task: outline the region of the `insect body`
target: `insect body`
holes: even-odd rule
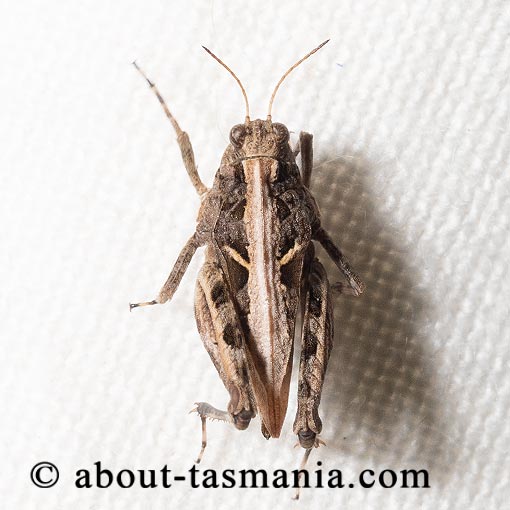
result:
[[[292,364],[295,323],[300,308],[303,315],[298,391],[298,407],[293,429],[307,455],[313,446],[318,446],[322,425],[318,412],[322,388],[333,337],[333,318],[330,286],[323,266],[315,256],[313,241],[320,242],[346,278],[348,284],[336,284],[332,289],[354,295],[361,294],[364,286],[321,225],[318,208],[309,190],[312,165],[312,136],[302,131],[297,149],[291,149],[288,130],[283,124],[272,122],[270,112],[266,120],[250,120],[246,94],[236,76],[220,61],[240,84],[247,103],[246,122],[233,127],[230,133],[230,143],[224,153],[212,187],[208,190],[198,175],[190,142],[169,111],[154,84],[147,80],[157,95],[176,131],[187,171],[202,200],[195,231],[181,252],[169,277],[155,300],[129,305],[133,307],[163,303],[171,299],[197,247],[206,246],[205,262],[196,283],[195,312],[198,329],[204,345],[230,396],[227,411],[221,411],[203,402],[197,404],[196,410],[202,419],[203,441],[198,463],[206,445],[206,417],[233,423],[237,429],[245,430],[256,414],[260,414],[262,434],[267,438],[279,437],[287,408]],[[280,81],[272,97],[287,74],[321,45],[291,68]],[[301,152],[301,172],[294,160]]]

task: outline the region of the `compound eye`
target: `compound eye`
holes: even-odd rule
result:
[[[289,138],[289,132],[285,125],[280,123],[273,123],[272,125],[273,131],[276,137],[277,141],[278,144],[282,144],[288,142]]]
[[[234,147],[238,149],[242,147],[246,134],[246,129],[244,125],[240,124],[234,126],[231,130],[230,135],[230,141]]]

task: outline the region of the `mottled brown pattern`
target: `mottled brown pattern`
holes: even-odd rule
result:
[[[206,444],[205,418],[218,419],[233,423],[239,429],[245,429],[256,414],[260,414],[262,434],[266,437],[278,437],[286,414],[291,373],[296,317],[301,304],[303,319],[298,389],[298,408],[293,428],[301,444],[307,450],[319,444],[318,438],[322,425],[318,412],[323,384],[333,339],[333,316],[330,287],[324,268],[314,254],[313,240],[319,241],[345,277],[348,284],[335,284],[335,290],[360,295],[365,287],[326,232],[322,229],[317,205],[309,190],[312,168],[312,135],[301,132],[299,147],[293,151],[289,143],[289,133],[285,125],[266,120],[249,120],[232,128],[230,142],[223,155],[211,189],[207,189],[198,176],[189,139],[171,115],[154,85],[149,81],[176,130],[186,170],[202,199],[195,232],[182,251],[157,299],[131,307],[167,302],[172,297],[197,248],[206,245],[206,259],[197,281],[195,303],[197,325],[204,345],[230,396],[227,411],[220,411],[205,403],[198,403],[196,409],[202,418],[203,430],[202,454]],[[294,159],[301,152],[301,173]]]

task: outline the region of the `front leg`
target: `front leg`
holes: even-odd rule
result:
[[[315,240],[319,241],[333,261],[337,266],[348,281],[348,286],[339,282],[334,285],[333,289],[339,293],[357,296],[361,295],[364,290],[365,286],[359,277],[352,269],[340,250],[334,243],[327,232],[323,228],[319,228],[314,237]],[[301,153],[301,175],[303,183],[307,188],[310,188],[313,165],[313,135],[301,131],[298,145]]]
[[[311,262],[308,279],[305,283],[304,310],[301,344],[301,350],[298,386],[298,407],[293,429],[294,433],[298,435],[299,442],[302,447],[308,450],[319,444],[316,436],[322,431],[322,423],[318,413],[324,379],[333,341],[333,315],[329,284],[325,270],[321,263],[316,259]]]
[[[202,197],[207,193],[208,189],[202,182],[198,172],[190,139],[187,133],[182,130],[168,108],[165,101],[156,86],[145,74],[135,62],[132,62],[134,66],[146,80],[158,99],[167,117],[170,121],[177,135],[177,141],[181,151],[182,159],[191,181],[198,194]]]

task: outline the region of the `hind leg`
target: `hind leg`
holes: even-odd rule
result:
[[[222,420],[234,424],[237,429],[245,430],[256,413],[256,407],[249,377],[248,362],[246,358],[245,340],[230,291],[223,272],[220,266],[210,262],[206,262],[199,274],[196,288],[195,303],[195,312],[198,329],[204,345],[221,379],[230,395],[230,400],[226,411],[221,411],[204,402],[197,403],[196,411],[202,419],[202,448],[197,462],[199,462],[206,445],[206,418]]]
[[[316,436],[322,431],[322,423],[318,412],[327,365],[332,346],[333,334],[333,316],[329,284],[325,270],[321,263],[316,259],[312,261],[305,287],[303,306],[304,313],[301,340],[301,347],[300,364],[298,380],[298,407],[294,423],[293,430],[298,437],[299,443],[305,450],[300,469],[304,469],[312,448],[319,446],[323,442]],[[294,498],[299,499],[299,486]]]
[[[332,346],[333,332],[333,315],[330,294],[330,289],[325,270],[321,263],[316,259],[312,263],[307,283],[305,287],[304,308],[298,388],[298,407],[293,429],[298,436],[301,446],[306,449],[314,446],[316,437],[321,432],[322,424],[318,412],[326,369]]]

